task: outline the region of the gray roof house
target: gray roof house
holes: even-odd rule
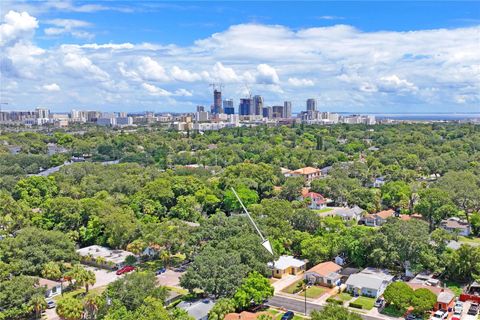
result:
[[[356,274],[352,274],[346,282],[346,291],[358,296],[362,295],[376,298],[382,295],[388,284],[392,282],[394,276],[390,274],[387,270],[384,270],[372,268],[366,268],[360,272]]]
[[[177,305],[177,307],[187,311],[190,316],[197,320],[208,320],[208,314],[215,304],[215,302],[209,299],[203,299],[205,300],[189,301],[183,301]]]

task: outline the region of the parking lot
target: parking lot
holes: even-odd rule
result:
[[[115,271],[111,271],[103,269],[101,269],[89,266],[85,266],[84,265],[85,269],[90,270],[94,272],[96,277],[96,281],[94,285],[90,287],[93,288],[91,289],[106,286],[112,282],[116,281],[120,276],[116,275]]]
[[[469,315],[467,313],[470,307],[471,303],[470,301],[465,301],[463,305],[463,311],[461,320],[477,320],[479,316]]]

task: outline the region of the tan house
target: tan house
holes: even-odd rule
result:
[[[343,267],[333,262],[329,261],[318,264],[306,271],[305,276],[308,281],[315,284],[318,284],[329,287],[333,287],[340,283],[342,276],[340,273]]]
[[[316,168],[310,167],[306,167],[295,170],[284,173],[285,177],[304,177],[307,185],[309,185],[312,181],[321,177],[321,170]]]
[[[305,271],[306,267],[306,262],[302,260],[297,259],[292,256],[280,256],[278,260],[277,260],[272,264],[271,262],[269,265],[272,270],[272,276],[276,278],[281,278],[285,275],[296,275],[301,273]]]
[[[388,218],[396,216],[395,215],[395,211],[392,209],[388,209],[390,210],[386,210],[376,213],[367,215],[362,219],[365,225],[374,227],[383,225],[387,220]]]

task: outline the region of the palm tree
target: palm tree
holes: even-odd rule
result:
[[[41,315],[42,310],[43,310],[47,307],[46,302],[44,296],[40,294],[35,294],[37,295],[32,296],[30,302],[30,306],[35,313],[35,319],[39,319]]]
[[[43,277],[48,279],[55,280],[59,279],[61,276],[61,272],[60,268],[58,264],[52,261],[50,261],[43,265],[43,267],[41,273]]]
[[[100,301],[101,303],[101,298],[98,294],[94,293],[90,293],[84,298],[83,302],[86,313],[86,318],[89,319],[96,319],[96,317],[99,307]]]
[[[60,299],[57,303],[56,313],[63,319],[68,320],[81,320],[83,313],[83,305],[81,301],[74,298],[70,296],[66,296]]]
[[[170,258],[170,253],[166,250],[162,250],[162,253],[161,251],[160,257],[164,264],[165,268],[168,266]]]
[[[91,284],[92,286],[95,284],[96,280],[96,276],[94,272],[90,270],[84,270],[83,274],[82,275],[82,281],[85,286],[86,292],[87,293],[88,293],[89,287]]]
[[[86,291],[88,294],[88,290],[90,285],[94,285],[96,281],[96,277],[94,272],[93,271],[84,269],[81,265],[78,264],[73,266],[73,267],[66,275],[71,277],[71,278],[75,279],[75,283],[76,285],[85,286]]]

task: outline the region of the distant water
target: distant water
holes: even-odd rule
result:
[[[472,119],[480,119],[480,113],[407,113],[403,114],[399,113],[364,113],[340,112],[338,113],[342,115],[362,114],[369,115],[374,115],[378,121],[378,119],[409,120],[416,121],[450,121]]]

